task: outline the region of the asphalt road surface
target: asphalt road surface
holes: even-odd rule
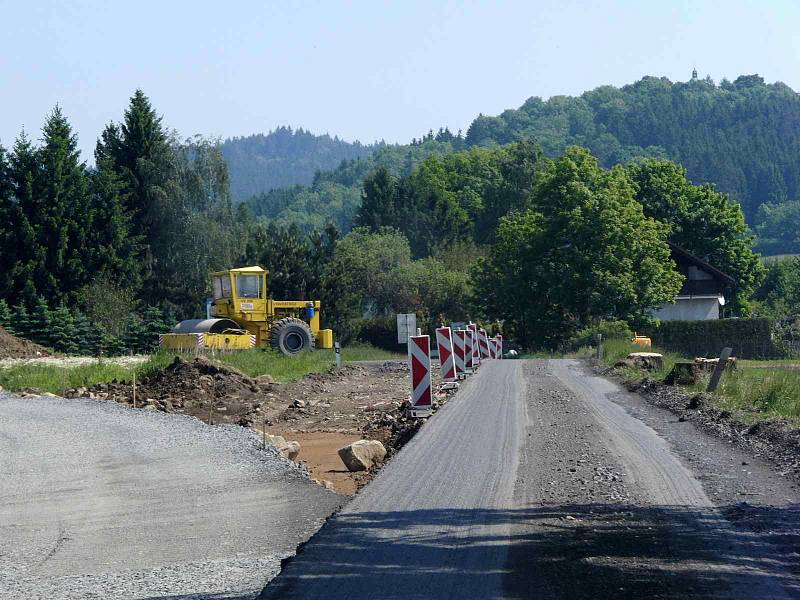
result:
[[[239,427],[209,427],[192,418],[131,409],[107,401],[19,398],[0,394],[0,599],[114,598],[191,599],[253,598],[279,569],[280,561],[316,530],[342,499],[306,479],[293,464],[259,447],[258,437]]]
[[[262,592],[261,599],[496,598],[800,598],[800,496],[796,486],[759,459],[743,455],[723,441],[712,438],[590,372],[576,361],[508,361],[489,361],[358,496],[320,530]]]

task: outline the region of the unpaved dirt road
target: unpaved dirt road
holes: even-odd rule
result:
[[[189,599],[253,598],[278,570],[280,560],[318,528],[325,517],[341,503],[342,498],[309,481],[294,464],[260,448],[257,435],[237,426],[210,427],[192,418],[143,410],[132,410],[112,402],[78,399],[0,397],[0,599],[114,598]]]
[[[261,598],[570,598],[800,598],[800,495],[796,486],[767,464],[697,430],[590,372],[576,361],[489,361],[354,500],[320,530],[263,591]]]

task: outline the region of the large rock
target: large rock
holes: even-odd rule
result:
[[[339,456],[348,470],[352,472],[369,470],[374,466],[383,462],[386,455],[386,450],[381,442],[376,440],[360,440],[338,450]]]
[[[301,447],[298,441],[287,441],[283,436],[267,434],[266,436],[267,442],[274,446],[283,456],[291,460],[295,460],[299,454]]]

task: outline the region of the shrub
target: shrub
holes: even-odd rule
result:
[[[575,333],[567,342],[568,349],[576,350],[582,347],[594,345],[596,336],[599,334],[606,340],[619,339],[628,341],[632,338],[633,333],[626,321],[601,321],[584,328]]]

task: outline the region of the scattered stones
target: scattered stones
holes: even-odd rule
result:
[[[347,469],[352,472],[369,470],[375,466],[382,463],[386,455],[386,449],[380,441],[376,440],[360,440],[343,448],[339,449],[338,453]]]

